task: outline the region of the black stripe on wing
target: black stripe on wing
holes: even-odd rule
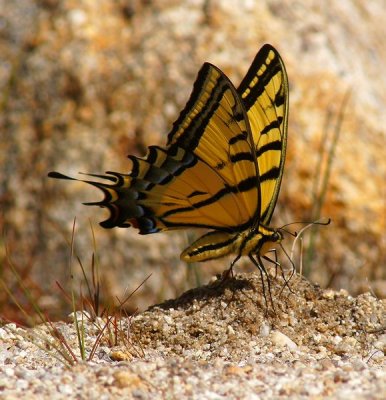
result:
[[[272,78],[283,71],[283,66],[280,60],[280,57],[276,50],[269,44],[265,44],[260,50],[256,56],[243,80],[240,84],[237,90],[240,95],[244,93],[248,92],[247,96],[243,97],[243,102],[247,111],[254,106],[257,100],[262,94],[270,83]],[[287,100],[282,96],[276,96],[274,104],[277,106],[282,105]],[[267,64],[270,52],[273,52],[274,58]],[[251,87],[251,83],[258,78],[257,84]]]
[[[228,185],[210,197],[204,200],[195,203],[191,206],[188,207],[176,208],[173,210],[171,210],[162,215],[162,218],[165,218],[171,215],[194,210],[207,206],[207,205],[215,203],[225,196],[232,193],[235,194],[241,192],[245,192],[255,187],[256,183],[256,179],[254,175],[253,177],[249,177],[244,180],[233,186]]]
[[[218,108],[225,92],[229,88],[229,84],[227,80],[222,79],[223,77],[210,63],[204,63],[198,74],[197,78],[194,84],[192,93],[185,107],[177,119],[173,124],[173,128],[168,135],[168,145],[175,144],[187,150],[193,151],[197,147],[206,128],[209,122]],[[212,80],[214,84],[209,97],[204,105],[197,104],[198,101],[202,101],[202,96],[208,86],[208,80]],[[201,111],[193,115],[192,110],[196,110],[199,108]],[[183,132],[180,133],[181,128],[183,128]],[[178,132],[179,136],[175,137]]]

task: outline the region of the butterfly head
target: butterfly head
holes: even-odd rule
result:
[[[275,243],[281,243],[281,242],[283,239],[284,238],[282,232],[279,230],[274,230],[273,234],[271,236],[271,241]]]
[[[259,243],[256,249],[256,252],[261,256],[265,255],[268,252],[274,249],[281,243],[283,239],[283,235],[281,231],[277,229],[270,229],[264,228],[265,231],[259,242]]]

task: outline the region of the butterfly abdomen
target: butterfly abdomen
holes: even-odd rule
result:
[[[281,239],[281,235],[277,233],[274,229],[259,226],[258,230],[250,229],[240,232],[234,233],[230,233],[218,231],[210,232],[202,236],[181,253],[181,259],[186,262],[199,262],[219,258],[231,254],[245,255],[254,254],[258,254],[262,256],[267,252],[275,247],[275,246]]]
[[[213,231],[203,235],[182,252],[180,257],[183,261],[191,263],[192,262],[198,262],[222,257],[235,252],[237,245],[239,235],[236,233],[229,233],[217,231]]]

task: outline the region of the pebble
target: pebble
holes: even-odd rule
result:
[[[19,366],[15,368],[15,376],[16,376],[23,379],[27,378],[32,375],[31,371],[23,367]]]
[[[73,393],[73,386],[72,386],[68,384],[61,384],[57,386],[60,393],[67,395],[72,395]]]
[[[332,341],[332,343],[336,345],[342,342],[343,338],[337,335],[333,337],[331,341]]]
[[[379,350],[384,351],[382,352],[386,353],[386,334],[382,334],[384,335],[380,335],[380,336],[376,342],[374,343],[374,347]]]
[[[10,329],[8,328],[7,330],[7,324],[4,328],[0,328],[0,339],[3,340],[14,338],[14,336]],[[11,325],[10,323],[9,325]]]
[[[87,18],[87,15],[83,10],[79,9],[74,9],[69,12],[69,18],[72,23],[77,26],[82,25],[86,22]]]
[[[11,377],[15,375],[15,369],[11,367],[8,367],[4,369],[3,372],[6,376]]]
[[[20,390],[26,390],[28,388],[29,384],[27,380],[23,379],[18,379],[16,382],[16,388]]]
[[[135,389],[143,385],[142,381],[137,374],[132,373],[131,371],[125,370],[118,370],[113,373],[113,375],[114,379],[113,384],[120,388],[130,387],[131,389]]]
[[[304,394],[309,395],[313,397],[320,395],[322,393],[324,386],[322,382],[320,381],[314,381],[307,383],[303,386],[303,390]]]
[[[297,347],[296,343],[291,340],[288,336],[279,331],[273,331],[270,336],[273,344],[277,346],[283,347],[287,347],[292,350],[295,350]]]
[[[230,325],[227,326],[227,331],[228,335],[233,336],[235,336],[235,332],[232,326]]]
[[[326,359],[321,360],[319,364],[320,365],[320,369],[326,371],[331,369],[334,368],[334,365],[330,359],[324,358]]]
[[[368,356],[369,360],[373,360],[375,361],[384,359],[385,355],[383,351],[376,349],[372,349],[370,356],[369,357]]]
[[[357,371],[362,371],[366,369],[367,368],[367,364],[362,360],[358,358],[357,358],[353,360],[352,361],[352,365],[354,370]]]
[[[68,315],[68,318],[72,321],[74,322],[76,317],[76,319],[79,323],[80,322],[88,320],[92,319],[91,318],[90,314],[86,311],[78,311],[75,313],[73,312]]]
[[[268,337],[270,333],[271,329],[269,325],[265,323],[262,323],[260,327],[260,330],[259,335],[262,337]]]

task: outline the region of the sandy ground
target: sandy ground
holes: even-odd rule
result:
[[[27,330],[8,325],[0,329],[0,399],[30,398],[60,398],[99,399],[122,398],[155,399],[228,399],[237,398],[260,399],[284,398],[303,399],[384,399],[386,395],[386,363],[385,302],[367,294],[353,298],[345,292],[324,291],[296,275],[290,282],[291,291],[285,286],[282,278],[271,279],[272,285],[271,291],[274,309],[268,298],[268,308],[264,302],[260,277],[256,274],[238,274],[221,284],[215,279],[209,285],[188,291],[178,298],[153,307],[131,319],[123,318],[120,322],[120,331],[127,339],[120,338],[118,346],[110,347],[106,331],[91,360],[70,366],[60,361],[47,336],[48,327],[40,326]],[[86,322],[86,352],[89,357],[103,321]],[[55,323],[75,353],[79,352],[74,324]],[[40,348],[33,343],[40,343]]]

